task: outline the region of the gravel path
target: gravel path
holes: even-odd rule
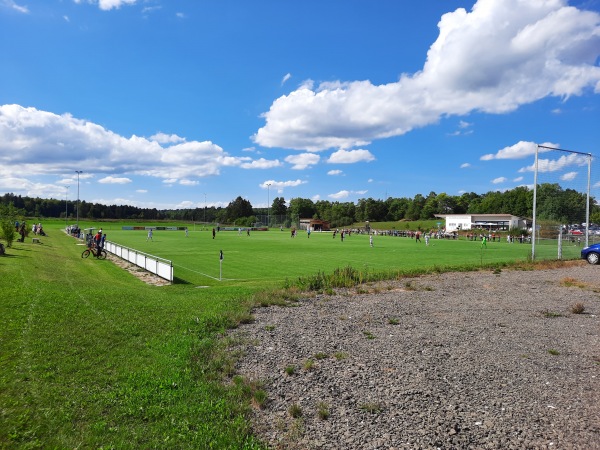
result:
[[[255,322],[231,332],[245,343],[245,354],[239,362],[238,373],[250,380],[261,380],[269,398],[262,408],[253,409],[254,433],[273,448],[292,449],[490,449],[600,449],[600,268],[579,262],[572,266],[549,270],[453,273],[379,283],[332,295],[323,295],[301,300],[296,307],[272,307],[255,309]],[[584,314],[573,314],[571,308],[578,301],[585,306]]]

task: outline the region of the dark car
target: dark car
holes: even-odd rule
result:
[[[591,264],[598,264],[600,261],[600,243],[597,243],[584,248],[581,251],[581,258],[587,260]]]

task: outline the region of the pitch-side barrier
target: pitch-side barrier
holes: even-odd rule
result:
[[[108,241],[105,244],[104,249],[108,252],[115,255],[162,278],[172,282],[174,278],[173,273],[173,266],[172,261],[168,260],[152,255],[133,249]]]

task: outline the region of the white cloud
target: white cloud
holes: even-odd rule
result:
[[[522,176],[520,176],[515,178],[514,177],[513,182],[520,182],[525,178]]]
[[[359,162],[364,161],[369,162],[375,160],[375,158],[371,152],[367,150],[362,149],[350,150],[346,150],[342,149],[333,153],[327,161],[328,163],[343,164],[350,164]]]
[[[159,133],[148,139],[136,136],[124,137],[91,122],[73,117],[69,114],[60,115],[17,105],[0,105],[0,152],[4,166],[10,166],[13,173],[27,173],[31,175],[61,175],[85,168],[86,172],[80,178],[103,174],[117,178],[124,173],[154,177],[162,179],[185,179],[189,180],[218,175],[223,167],[263,168],[267,166],[274,167],[282,163],[261,159],[254,161],[248,157],[234,157],[229,155],[219,146],[209,141],[187,141],[179,136]]]
[[[327,175],[334,176],[343,174],[343,171],[339,170],[331,170],[327,172]]]
[[[305,153],[297,155],[291,155],[286,157],[285,161],[292,164],[292,169],[298,170],[302,170],[308,168],[313,165],[317,164],[320,160],[320,156],[313,153]]]
[[[538,158],[538,173],[554,172],[562,170],[572,165],[581,166],[587,165],[588,157],[584,155],[573,153],[567,153],[555,160],[549,159],[542,159]],[[521,168],[518,172],[521,173],[535,171],[535,164]]]
[[[535,155],[538,144],[527,141],[519,141],[518,143],[500,150],[495,154],[489,154],[483,155],[480,159],[484,161],[498,159],[521,159]],[[557,148],[559,144],[547,143],[542,143],[541,146]],[[538,154],[549,151],[547,148],[540,148]]]
[[[171,144],[185,142],[185,138],[180,137],[174,134],[169,135],[161,132],[158,133],[150,137],[150,140],[153,141],[157,142],[160,144]]]
[[[471,164],[469,163],[464,163],[462,164],[461,164],[460,168],[470,168],[471,166]]]
[[[292,75],[289,73],[288,73],[282,78],[281,85],[283,85],[290,79]]]
[[[343,190],[333,194],[329,194],[328,197],[337,200],[348,198],[350,194],[350,191],[346,190]]]
[[[191,209],[197,207],[201,206],[200,205],[191,201],[183,201],[181,202],[175,206],[175,209]]]
[[[122,5],[130,5],[134,4],[138,1],[136,0],[98,0],[98,4],[100,9],[103,10],[119,9]]]
[[[248,169],[267,169],[277,167],[284,165],[278,160],[268,160],[261,158],[250,162],[245,162],[239,165],[241,168]]]
[[[106,177],[98,180],[99,183],[104,184],[125,184],[130,183],[133,181],[131,179],[124,177],[118,177],[108,176]]]
[[[271,189],[276,190],[279,194],[283,192],[285,188],[294,187],[304,184],[307,182],[299,179],[298,180],[282,181],[269,180],[264,182],[259,185],[259,187],[266,190]]]
[[[532,1],[528,0],[478,0],[469,13],[463,8],[441,16],[438,39],[430,47],[424,67],[413,75],[403,74],[398,81],[375,86],[370,81],[326,82],[316,86],[310,79],[297,89],[275,100],[264,116],[266,123],[252,138],[261,146],[316,151],[332,148],[349,148],[366,145],[373,140],[405,134],[413,129],[436,123],[441,117],[466,115],[474,111],[496,114],[506,113],[549,96],[566,98],[581,94],[588,88],[600,94],[600,67],[595,63],[600,55],[600,14],[568,6],[565,0]]]
[[[25,6],[19,5],[13,0],[2,0],[1,4],[20,13],[27,14],[31,11]]]
[[[139,193],[140,193],[144,194],[148,192],[148,190],[144,189],[138,189],[134,192]]]
[[[561,175],[560,179],[563,181],[570,181],[574,180],[577,177],[578,173],[579,172],[573,171]]]
[[[367,190],[352,191],[346,190],[342,190],[336,193],[330,194],[327,196],[335,200],[339,200],[347,198],[351,195],[364,195],[369,191]]]
[[[179,181],[179,184],[185,186],[195,186],[199,184],[200,183],[196,180],[183,179]]]
[[[503,183],[507,181],[507,178],[505,177],[500,177],[493,179],[491,182],[494,184],[499,184]]]

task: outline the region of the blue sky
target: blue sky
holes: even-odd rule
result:
[[[276,197],[355,202],[362,198],[413,197],[417,194],[485,192],[533,184],[533,156],[537,143],[599,155],[600,129],[600,0],[437,0],[409,1],[307,0],[300,2],[259,0],[0,0],[0,193],[76,200],[79,170],[79,199],[107,204],[123,204],[163,209],[225,206],[239,195],[262,208]],[[540,154],[540,170],[547,170],[547,180],[578,189],[585,187],[587,170],[580,159]],[[600,197],[600,167],[594,159],[592,196]]]

